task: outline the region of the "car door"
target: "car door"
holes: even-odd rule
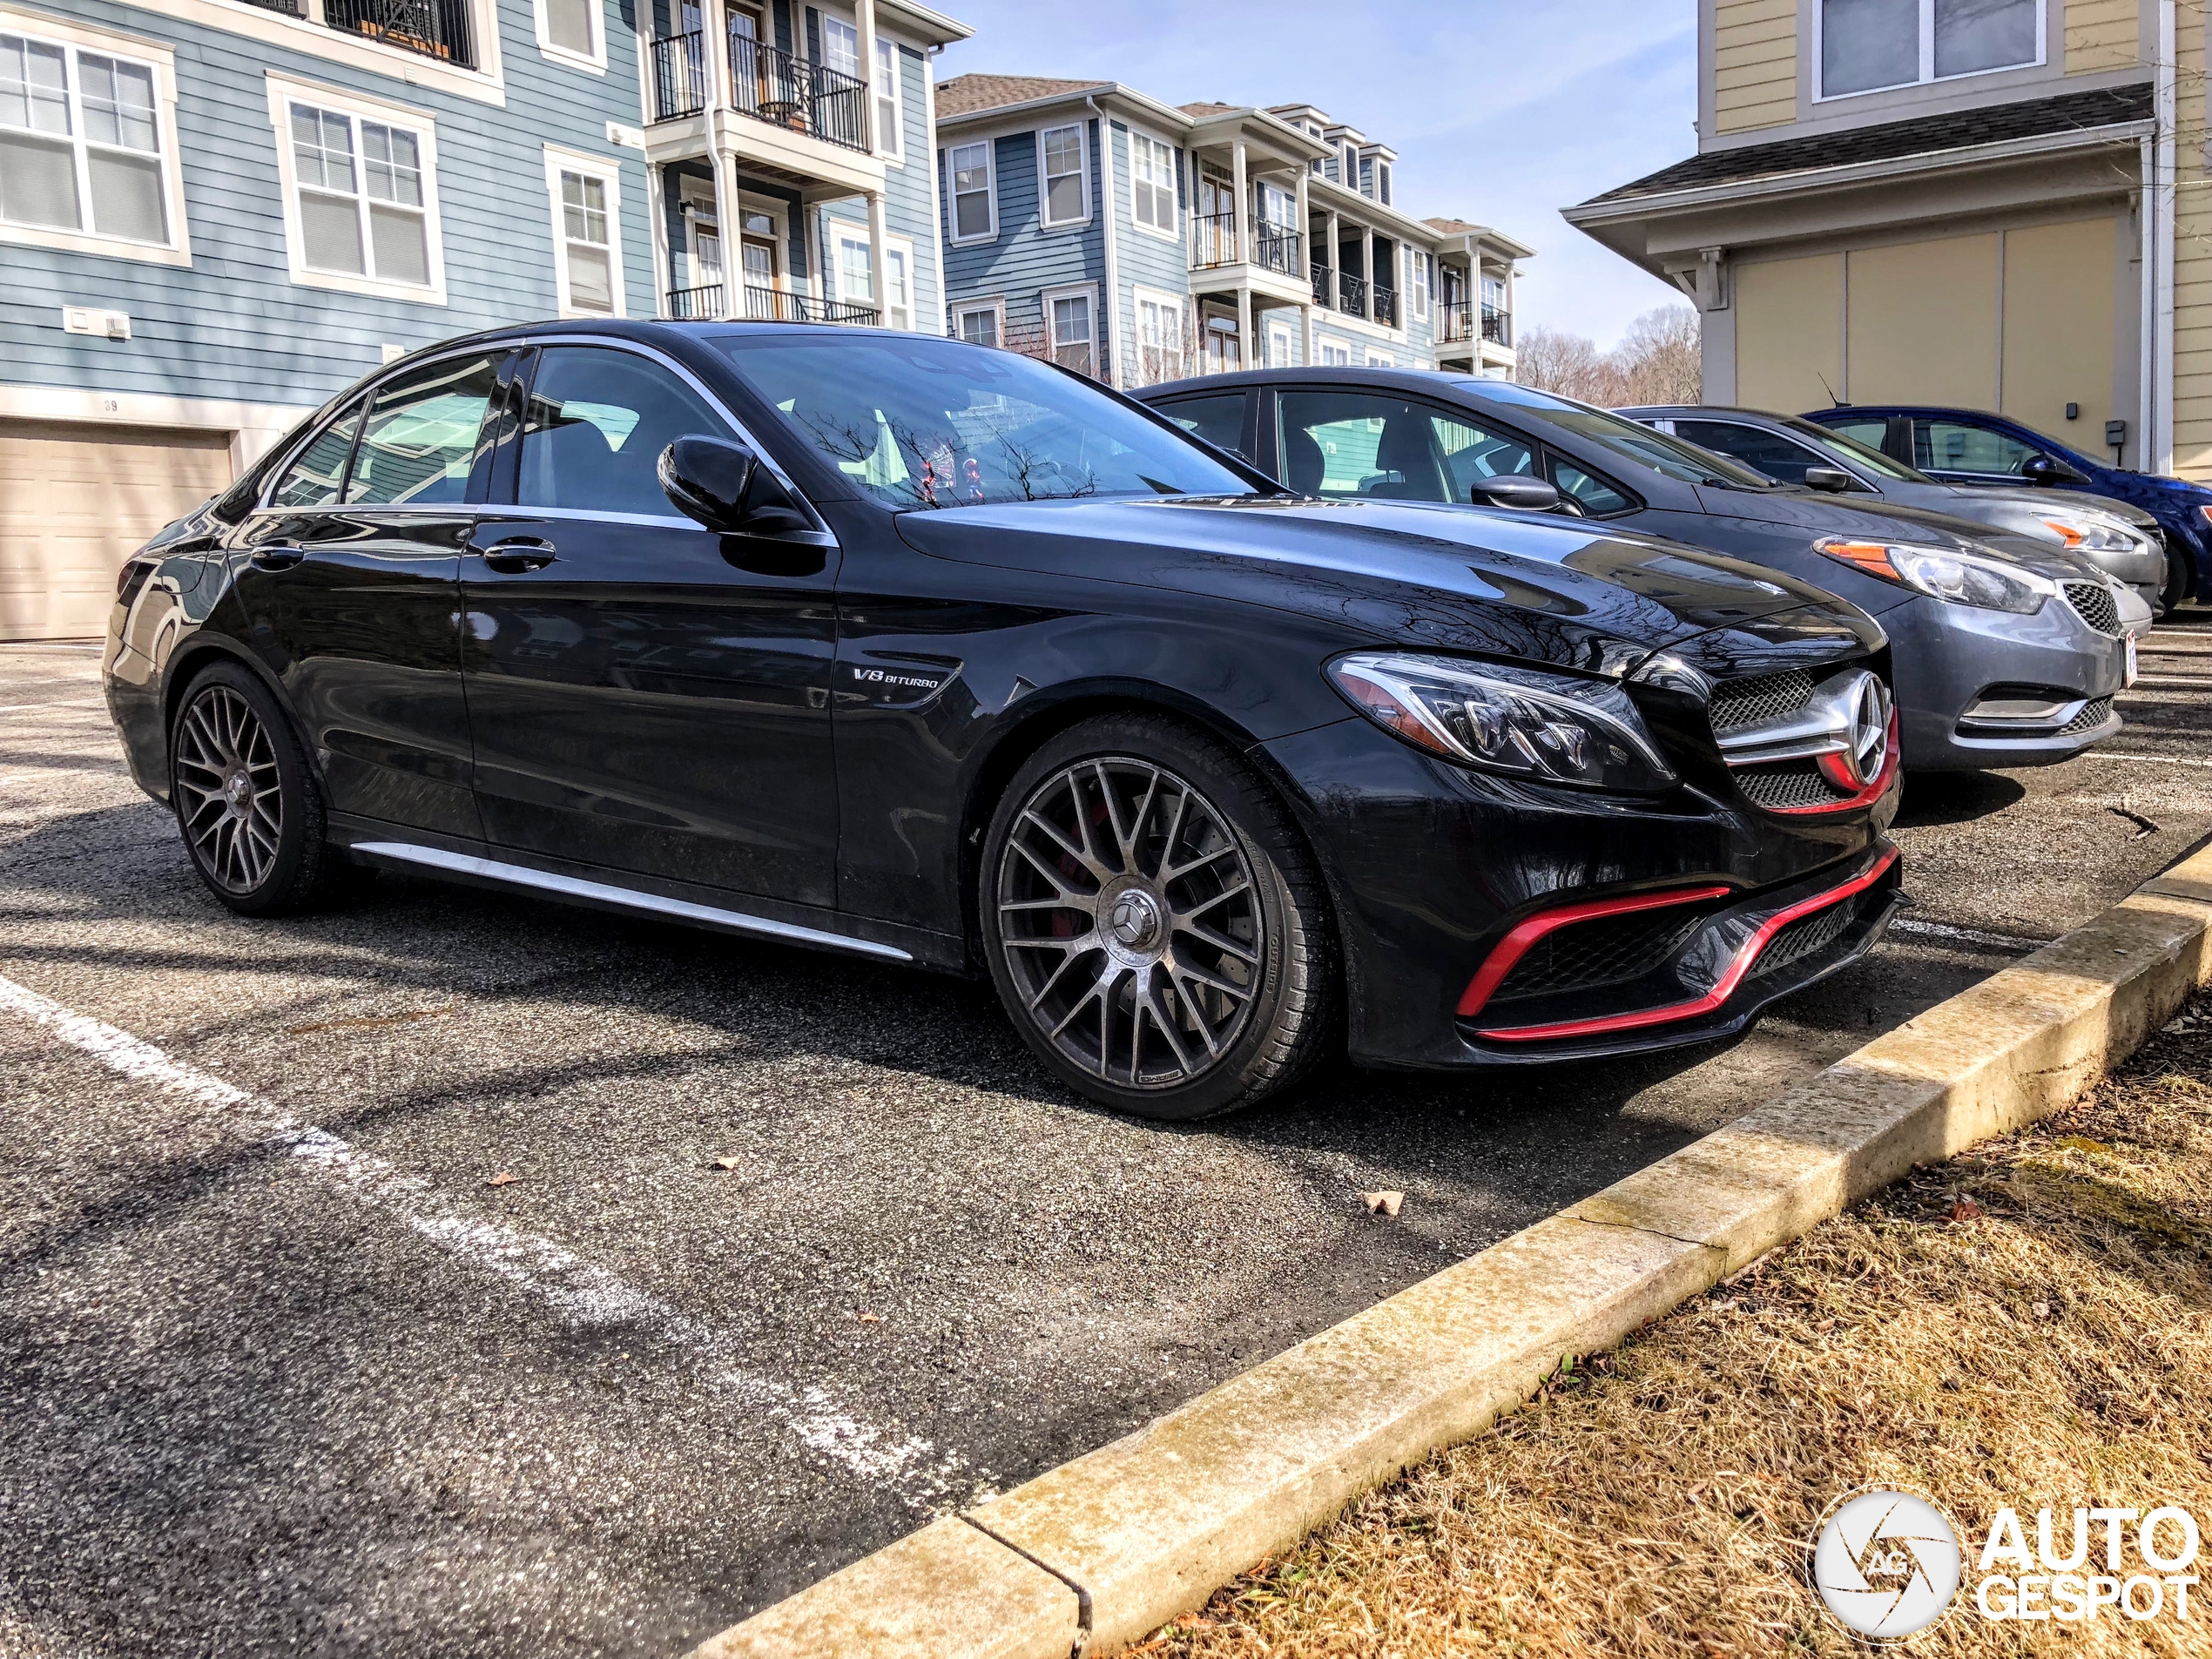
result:
[[[2006,428],[1962,416],[1912,416],[1910,422],[1914,467],[1946,482],[2020,485],[2025,464],[2044,452]]]
[[[561,860],[819,906],[833,902],[837,820],[828,696],[836,634],[834,547],[717,534],[679,514],[659,486],[656,465],[671,442],[691,435],[736,437],[734,426],[698,383],[664,358],[615,344],[550,344],[538,350],[520,398],[518,450],[462,563],[463,664],[474,735],[474,784],[488,839],[496,845]]]
[[[1351,387],[1284,388],[1275,395],[1275,452],[1280,480],[1302,493],[1332,499],[1386,499],[1469,504],[1474,486],[1487,477],[1533,474],[1537,467],[1533,446],[1492,426],[1485,416],[1384,389]]]
[[[476,522],[471,482],[478,478],[486,421],[507,351],[480,349],[414,367],[375,387],[367,400],[339,414],[303,447],[237,537],[235,587],[252,646],[279,675],[320,766],[330,810],[341,815],[473,839],[482,833],[469,783],[470,745],[459,649],[458,583],[461,556]]]
[[[1669,423],[1674,435],[1687,442],[1737,461],[1770,477],[1789,483],[1804,484],[1807,470],[1816,467],[1844,471],[1838,458],[1769,428],[1743,422],[1715,419],[1677,417]],[[1860,487],[1874,494],[1879,491],[1851,472]]]

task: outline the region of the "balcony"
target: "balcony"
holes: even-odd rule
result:
[[[1303,237],[1299,232],[1263,221],[1255,227],[1253,262],[1261,268],[1294,277],[1302,259]]]
[[[1379,324],[1393,328],[1399,326],[1399,296],[1394,289],[1377,284],[1372,289],[1372,320]]]
[[[476,60],[471,32],[469,0],[322,0],[320,21],[332,30],[358,35],[414,53],[467,68],[475,68]],[[314,20],[309,0],[246,0],[249,4],[286,16]]]
[[[664,121],[698,113],[705,107],[706,79],[704,31],[697,30],[653,40],[650,44],[654,119]]]
[[[1234,212],[1190,216],[1190,268],[1195,270],[1213,268],[1238,262]]]
[[[1437,344],[1466,343],[1474,339],[1474,321],[1472,303],[1466,301],[1440,302],[1438,312]]]
[[[1313,302],[1325,308],[1333,307],[1332,273],[1329,266],[1315,261],[1310,267]]]
[[[1482,341],[1509,348],[1512,344],[1511,314],[1507,309],[1485,304],[1480,310],[1480,334]]]
[[[739,113],[853,151],[867,152],[867,87],[861,80],[821,66],[733,31],[729,40],[733,105]]]
[[[1338,274],[1339,292],[1338,309],[1345,314],[1364,318],[1366,314],[1366,299],[1368,285],[1366,278],[1340,271]]]
[[[854,302],[825,301],[808,295],[748,284],[742,290],[742,310],[737,314],[739,320],[791,321],[874,326],[880,315],[876,307]],[[666,296],[667,316],[677,320],[722,320],[725,292],[723,284],[714,283],[670,291]]]

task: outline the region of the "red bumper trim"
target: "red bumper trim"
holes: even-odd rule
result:
[[[1733,995],[1766,947],[1783,927],[1805,915],[1844,901],[1870,888],[1896,863],[1899,852],[1892,846],[1872,867],[1839,887],[1797,902],[1769,917],[1737,953],[1714,988],[1701,997],[1686,1001],[1617,1015],[1537,1026],[1482,1030],[1479,1035],[1487,1039],[1516,1042],[1537,1041],[1601,1034],[1696,1018],[1720,1008]]]
[[[1730,895],[1736,889],[1727,886],[1704,886],[1573,903],[1541,913],[1518,924],[1494,948],[1467,985],[1455,1011],[1460,1018],[1468,1018],[1479,1012],[1518,961],[1543,937],[1562,927],[1595,918],[1628,914]]]

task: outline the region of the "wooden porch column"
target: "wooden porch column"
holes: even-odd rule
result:
[[[1340,307],[1341,291],[1339,260],[1340,225],[1339,213],[1332,208],[1326,218],[1327,252],[1326,263],[1329,273],[1328,292],[1325,303],[1332,309]]]
[[[1313,314],[1313,307],[1308,302],[1298,307],[1301,320],[1301,367],[1313,367],[1315,362],[1315,341]]]
[[[879,191],[867,195],[870,243],[871,280],[874,303],[877,309],[876,327],[890,327],[890,296],[888,288],[887,232],[885,194]],[[908,277],[910,285],[914,276],[910,268]]]
[[[651,315],[658,320],[668,317],[668,295],[672,288],[672,250],[669,247],[665,195],[665,165],[647,158],[645,164],[649,240],[656,287]]]
[[[1255,366],[1253,331],[1252,293],[1248,282],[1239,287],[1237,296],[1240,368],[1249,369]]]
[[[1309,186],[1310,169],[1300,163],[1297,174],[1294,217],[1301,239],[1301,246],[1308,269],[1298,273],[1308,282],[1310,291],[1311,266],[1313,262],[1311,246],[1312,230],[1309,214]]]
[[[739,319],[746,315],[741,236],[741,221],[734,154],[726,147],[726,138],[709,127],[718,234],[722,256],[721,284],[723,290],[721,314],[724,319]],[[711,124],[718,118],[711,109],[706,116]]]
[[[1377,278],[1374,266],[1375,256],[1374,235],[1371,226],[1363,226],[1361,230],[1364,287],[1364,316],[1372,323],[1375,319],[1375,298]]]
[[[1234,239],[1233,257],[1239,263],[1253,257],[1250,229],[1251,212],[1246,142],[1239,137],[1232,145],[1233,186],[1235,200],[1235,211],[1232,222]]]
[[[874,90],[877,49],[876,18],[873,0],[855,0],[855,14],[861,78],[865,89],[863,137],[870,153],[881,153],[882,136],[875,133],[876,96]],[[875,239],[880,247],[881,238],[878,234]],[[879,272],[879,295],[881,291]]]

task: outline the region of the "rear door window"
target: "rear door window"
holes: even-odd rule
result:
[[[345,489],[347,505],[447,504],[465,502],[503,352],[435,361],[387,383],[374,394]]]
[[[1886,418],[1875,417],[1842,421],[1824,421],[1818,422],[1829,430],[1840,433],[1875,450],[1886,452],[1886,439],[1889,422]]]
[[[1923,471],[1946,471],[2018,475],[2025,463],[2040,452],[2030,445],[1999,429],[1960,420],[1915,417],[1912,422],[1915,463]]]
[[[271,506],[305,509],[334,505],[340,501],[347,462],[360,421],[361,410],[358,405],[331,422],[314,437],[286,470],[269,498]]]
[[[1834,466],[1834,462],[1809,446],[1763,428],[1730,421],[1678,418],[1673,422],[1676,436],[1738,461],[1775,479],[1802,485],[1808,468]]]
[[[1186,430],[1223,449],[1243,455],[1246,397],[1242,392],[1211,394],[1184,398],[1159,405],[1160,411]]]
[[[1534,458],[1529,447],[1457,413],[1380,391],[1285,391],[1277,399],[1284,482],[1303,493],[1332,498],[1375,498],[1443,502],[1467,501],[1471,484],[1480,478],[1534,472]]]

